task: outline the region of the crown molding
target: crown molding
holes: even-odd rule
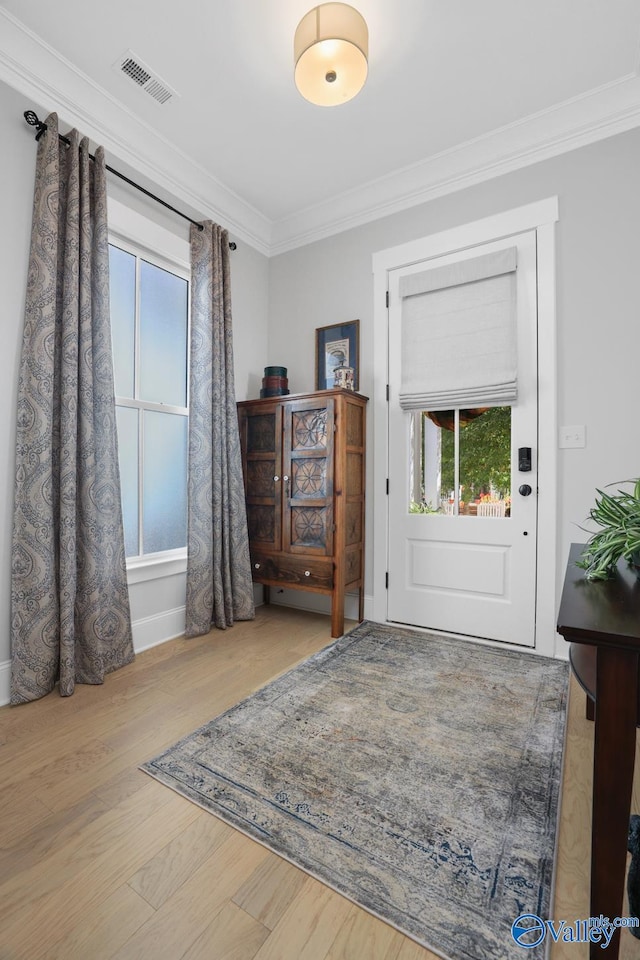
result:
[[[640,80],[637,72],[394,172],[278,221],[270,221],[103,89],[0,6],[0,79],[32,101],[25,103],[25,109],[35,105],[58,112],[61,121],[77,127],[128,168],[201,216],[223,224],[231,234],[267,256],[276,255],[348,230],[628,130],[640,125]]]
[[[104,146],[109,162],[118,160],[195,211],[195,217],[209,218],[221,223],[232,235],[268,256],[270,246],[271,224],[266,217],[218,181],[199,165],[108,93],[4,9],[0,8],[0,79],[48,112],[57,111],[62,122],[77,127],[92,140]],[[25,101],[25,110],[34,104]]]
[[[640,80],[635,73],[496,130],[363,185],[274,223],[270,253],[274,255],[326,238],[429,201],[640,126]]]

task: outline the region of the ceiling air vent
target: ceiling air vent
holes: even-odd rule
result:
[[[137,56],[129,50],[119,58],[113,66],[115,70],[123,73],[159,103],[166,104],[179,95],[155,73]]]

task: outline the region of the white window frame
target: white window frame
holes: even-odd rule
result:
[[[117,200],[108,198],[109,243],[189,281],[188,318],[190,317],[190,246],[188,240],[173,233]],[[186,547],[126,559],[128,585],[185,573],[187,566],[187,551]],[[127,400],[126,404],[119,403],[123,398],[116,397],[116,404],[137,408],[155,408],[170,412],[175,408],[164,405],[156,405]],[[190,339],[190,320],[188,319],[187,338],[187,365]],[[187,411],[189,408],[189,389],[187,368]],[[142,516],[142,504],[140,499],[139,524]]]

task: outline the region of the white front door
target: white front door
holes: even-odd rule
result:
[[[537,360],[536,233],[532,231],[389,272],[389,377],[388,620],[396,622],[527,646],[535,646],[538,421]],[[401,368],[401,316],[400,279],[411,274],[516,245],[518,398],[511,406],[443,411],[404,411],[398,403]],[[527,449],[531,451],[531,470],[521,461]]]

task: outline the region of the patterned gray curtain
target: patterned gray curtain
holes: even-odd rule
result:
[[[61,696],[73,693],[75,683],[101,683],[105,675],[134,659],[125,563],[116,434],[110,325],[108,251],[104,154],[98,149],[95,162],[89,160],[89,143],[72,130],[68,147],[59,142],[57,115],[47,117],[48,128],[38,145],[31,243],[18,400],[15,501],[12,553],[12,704],[30,701],[50,692],[58,680]]]
[[[191,344],[190,379],[187,593],[186,600],[186,635],[190,637],[208,633],[212,625],[224,629],[238,620],[250,620],[255,616],[233,369],[229,249],[227,231],[207,220],[200,231],[196,225],[191,227]]]

